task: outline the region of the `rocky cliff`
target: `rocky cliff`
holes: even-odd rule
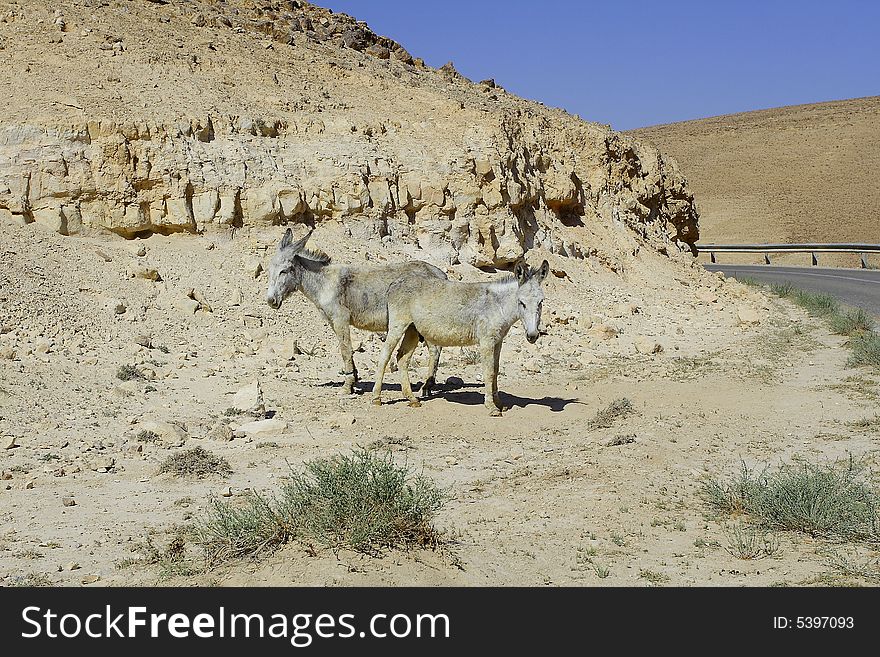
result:
[[[91,1],[0,5],[0,80],[11,91],[7,108],[0,110],[0,221],[38,222],[66,235],[99,228],[129,237],[149,232],[204,231],[259,224],[342,221],[354,235],[417,243],[439,260],[487,266],[508,264],[532,246],[575,257],[595,255],[608,262],[643,243],[669,254],[690,250],[698,235],[696,205],[675,162],[644,142],[509,94],[489,80],[473,84],[451,66],[431,70],[400,46],[347,16],[301,2],[200,1],[159,3]]]

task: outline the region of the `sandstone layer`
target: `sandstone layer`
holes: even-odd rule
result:
[[[608,263],[646,242],[661,252],[688,250],[698,237],[695,202],[675,162],[648,144],[507,93],[490,80],[476,84],[460,76],[451,65],[431,70],[400,46],[347,16],[299,2],[83,2],[10,4],[0,9],[4,87],[15,90],[0,117],[0,220],[40,223],[66,235],[101,228],[124,236],[299,222],[344,221],[355,237],[376,237],[416,244],[441,261],[493,266],[508,264],[533,246],[575,257],[597,256]]]

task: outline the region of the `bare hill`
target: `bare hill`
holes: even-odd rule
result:
[[[0,219],[37,222],[63,233],[103,228],[129,237],[146,232],[192,232],[288,222],[346,221],[357,235],[416,244],[442,261],[490,266],[510,263],[531,247],[615,264],[644,241],[661,250],[685,248],[697,238],[697,218],[691,197],[674,165],[652,147],[598,125],[508,94],[490,81],[478,84],[461,77],[451,65],[435,71],[351,17],[303,2],[199,1],[165,3],[86,0],[82,2],[33,2],[0,4],[2,42],[0,84],[12,92],[0,110]]]
[[[864,98],[764,110],[639,129],[629,134],[651,141],[677,159],[699,203],[701,241],[721,243],[754,242],[843,242],[847,241],[880,242],[880,187],[877,173],[880,168],[880,97]]]

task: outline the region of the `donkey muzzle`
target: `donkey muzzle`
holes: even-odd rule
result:
[[[267,304],[272,308],[278,310],[281,306],[281,300],[273,296],[267,296]]]
[[[527,339],[529,343],[533,344],[537,341],[539,337],[539,333],[534,333],[536,334],[527,334]]]

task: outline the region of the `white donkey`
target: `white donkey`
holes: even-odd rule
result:
[[[389,286],[396,280],[446,280],[446,274],[438,268],[423,261],[413,261],[371,268],[330,263],[330,257],[322,251],[304,248],[313,231],[311,230],[300,240],[293,242],[292,230],[288,227],[270,263],[267,304],[277,310],[285,298],[298,289],[324,314],[338,337],[345,378],[342,394],[350,394],[358,376],[352,353],[350,327],[376,332],[387,331],[387,295]],[[421,391],[422,397],[427,397],[434,382],[441,348],[429,345],[430,354],[428,375]]]
[[[488,283],[465,283],[446,280],[419,278],[400,279],[392,284],[388,293],[388,333],[378,364],[373,392],[373,403],[380,405],[384,374],[394,348],[402,338],[398,359],[403,394],[410,400],[409,406],[421,406],[412,392],[408,369],[409,361],[421,335],[430,344],[440,346],[478,345],[483,360],[485,393],[484,404],[493,416],[501,416],[502,407],[498,394],[497,379],[502,343],[512,325],[522,319],[528,341],[533,344],[539,337],[539,325],[544,295],[542,285],[550,268],[545,259],[539,269],[530,269],[522,260],[515,265],[514,274]]]

